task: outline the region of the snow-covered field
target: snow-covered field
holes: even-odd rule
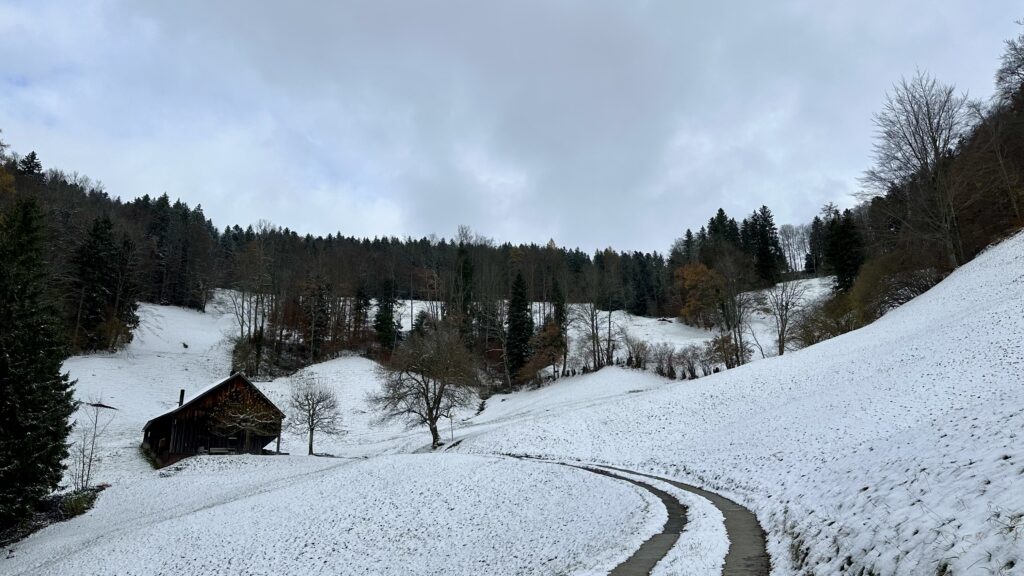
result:
[[[100,505],[85,517],[52,527],[19,545],[16,555],[0,564],[4,573],[90,575],[194,574],[199,575],[363,574],[367,575],[602,574],[612,569],[664,523],[664,508],[647,491],[567,467],[502,458],[453,455],[400,455],[357,460],[305,457],[197,457],[135,483],[116,485],[103,494]]]
[[[550,389],[521,394],[504,403],[489,401],[477,435],[470,426],[458,451],[484,453],[505,452],[606,463],[680,478],[718,491],[752,507],[768,531],[775,574],[1013,574],[1024,569],[1024,391],[1024,235],[1017,235],[963,267],[934,289],[868,327],[805,350],[694,381],[658,383],[653,377],[611,368],[555,386],[583,394],[590,386],[604,394],[622,379],[643,379],[627,386],[624,397],[562,410],[533,411],[529,417],[515,417],[519,405],[529,405],[531,395],[556,394]],[[505,422],[493,429],[485,424],[488,419]]]
[[[752,508],[768,532],[774,575],[807,574],[1016,574],[1024,569],[1024,312],[1024,233],[987,252],[923,296],[865,328],[808,349],[694,381],[668,381],[648,373],[612,368],[529,391],[491,397],[478,415],[474,405],[453,420],[454,444],[441,453],[419,454],[430,441],[425,430],[377,424],[364,399],[377,384],[373,362],[357,357],[340,358],[307,369],[337,390],[345,410],[346,436],[317,440],[317,450],[339,458],[306,458],[304,438],[288,433],[282,442],[290,457],[195,457],[160,473],[149,469],[137,452],[143,422],[175,403],[179,387],[190,393],[227,374],[229,349],[223,342],[232,320],[215,306],[207,315],[150,305],[143,308],[145,328],[128,349],[117,354],[73,358],[67,362],[82,398],[99,397],[120,410],[104,444],[98,480],[113,483],[87,515],[48,528],[19,543],[0,563],[0,574],[315,573],[366,574],[585,574],[606,572],[662,525],[665,509],[649,494],[626,483],[569,468],[499,456],[513,454],[606,464],[675,478],[719,492]],[[678,494],[689,507],[689,526],[656,574],[717,574],[726,546],[720,514],[700,497]],[[623,317],[633,335],[682,345],[707,334],[673,322]],[[290,379],[258,384],[274,401],[283,402]]]

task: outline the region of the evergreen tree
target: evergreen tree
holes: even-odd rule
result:
[[[360,341],[363,337],[369,318],[369,312],[371,301],[366,289],[365,284],[361,282],[357,289],[353,303],[352,322],[352,340],[356,342]]]
[[[533,335],[533,320],[531,310],[531,303],[528,297],[526,284],[521,272],[517,272],[516,276],[512,284],[508,310],[506,342],[506,361],[510,377],[514,383],[518,382],[518,376],[520,371],[530,358],[530,342]]]
[[[0,353],[0,493],[0,528],[8,527],[27,516],[38,502],[57,487],[63,472],[62,460],[69,454],[66,443],[71,427],[69,419],[75,408],[72,392],[72,382],[60,371],[65,354],[53,299],[49,296],[51,283],[44,270],[40,211],[33,201],[20,201],[7,217],[0,215]]]
[[[811,223],[809,234],[808,243],[809,251],[806,258],[805,267],[806,272],[819,274],[826,272],[824,262],[824,257],[826,238],[826,229],[824,221],[818,216],[815,216]]]
[[[767,282],[775,282],[780,274],[786,267],[785,258],[781,245],[778,233],[771,210],[767,206],[763,206],[751,216],[754,249],[752,254],[755,264],[755,272],[760,279]]]
[[[30,151],[18,164],[18,174],[22,176],[37,177],[42,175],[42,165],[35,151]]]
[[[853,212],[846,209],[841,215],[831,220],[828,225],[825,252],[825,256],[836,276],[834,288],[835,292],[848,292],[853,285],[864,259],[863,250],[863,242]]]
[[[72,345],[79,350],[113,349],[131,340],[133,329],[139,324],[137,294],[134,276],[135,258],[134,244],[125,236],[120,245],[115,241],[112,221],[105,216],[95,220],[86,237],[72,257],[72,283],[75,299]]]
[[[684,236],[683,247],[683,265],[690,264],[697,262],[698,254],[696,241],[694,235],[690,229],[687,229]]]
[[[327,351],[326,347],[330,334],[330,301],[331,287],[325,278],[318,274],[307,282],[302,298],[302,310],[304,318],[304,340],[308,348],[310,361],[315,362],[321,360]]]
[[[399,335],[399,330],[395,320],[394,309],[397,302],[394,295],[392,282],[387,281],[377,300],[377,308],[374,321],[374,328],[378,342],[383,352],[388,355],[393,350]]]

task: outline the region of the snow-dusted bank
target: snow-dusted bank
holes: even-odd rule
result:
[[[135,574],[264,574],[469,575],[486,574],[602,574],[614,567],[665,521],[655,499],[643,490],[569,468],[502,458],[453,455],[405,455],[359,460],[301,457],[194,457],[138,483],[116,485],[106,492],[101,505],[81,519],[51,527],[20,545],[14,557],[1,561],[4,574],[130,575]]]
[[[802,351],[691,382],[667,383],[646,375],[612,368],[540,391],[491,400],[457,449],[477,453],[512,452],[552,458],[602,462],[683,479],[722,493],[752,507],[769,533],[774,574],[1011,574],[1024,568],[1024,445],[1019,438],[1024,422],[1024,353],[1024,235],[1018,235],[975,259],[923,296],[865,328]],[[608,396],[620,381],[630,381],[624,396],[586,402],[587,389]],[[560,408],[533,397],[568,397],[570,389],[581,396]]]

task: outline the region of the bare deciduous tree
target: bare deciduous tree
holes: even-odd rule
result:
[[[105,433],[115,416],[114,408],[103,404],[101,400],[95,399],[89,402],[80,404],[79,409],[80,416],[76,418],[75,429],[77,440],[72,444],[70,452],[71,465],[70,469],[73,489],[77,491],[90,489],[91,485],[93,467],[97,460],[96,451],[96,443]]]
[[[1024,34],[1020,34],[1017,38],[1006,40],[1001,65],[996,74],[996,88],[997,96],[1004,102],[1009,102],[1013,96],[1024,84]],[[1020,25],[1024,25],[1024,20],[1016,22]]]
[[[302,375],[293,385],[289,399],[290,416],[288,423],[289,428],[296,432],[307,434],[308,444],[308,455],[314,455],[314,436],[316,432],[325,435],[337,435],[342,433],[340,406],[335,392],[322,382],[308,375]]]
[[[942,84],[926,72],[918,71],[910,80],[902,79],[887,96],[883,110],[875,115],[876,141],[874,146],[875,166],[866,172],[862,180],[872,191],[867,196],[884,195],[896,190],[902,192],[906,211],[892,214],[917,233],[942,245],[952,268],[965,261],[957,223],[958,214],[971,200],[964,195],[965,186],[957,186],[945,173],[943,162],[949,158],[958,142],[970,128],[968,96],[956,93],[955,86]]]
[[[789,224],[785,224],[779,227],[779,240],[790,269],[792,271],[798,272],[804,269],[806,256],[809,251],[809,227],[806,223],[796,226]]]
[[[774,324],[777,341],[777,355],[783,355],[790,340],[789,326],[804,303],[807,291],[807,285],[800,281],[788,281],[779,283],[765,290],[761,296],[760,301],[762,311],[771,317]]]
[[[602,332],[603,328],[599,309],[593,301],[574,304],[570,307],[570,316],[574,324],[580,328],[582,333],[579,346],[581,355],[588,360],[591,369],[596,370],[604,365],[603,344]]]
[[[465,346],[456,328],[443,323],[434,328],[413,334],[396,351],[388,363],[378,369],[384,383],[379,393],[370,395],[369,400],[380,411],[382,420],[401,419],[412,425],[427,425],[432,437],[432,448],[442,445],[437,423],[441,418],[453,413],[456,408],[470,404],[475,395],[472,388],[478,384],[478,370],[472,356]]]
[[[628,354],[627,365],[634,368],[645,369],[649,360],[651,348],[648,342],[630,335],[623,330],[623,340]]]

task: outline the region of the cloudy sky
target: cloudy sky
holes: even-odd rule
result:
[[[988,98],[1004,40],[1020,32],[1014,21],[1024,16],[1019,2],[915,0],[725,2],[552,0],[501,2],[430,0],[330,2],[175,1],[171,2],[0,0],[0,131],[17,152],[37,151],[45,165],[89,175],[121,198],[166,193],[202,207],[218,226],[266,220],[304,232],[356,235],[453,235],[459,223],[498,240],[547,242],[586,248],[663,250],[688,227],[699,227],[719,205],[737,217],[767,203],[780,223],[807,221],[827,200],[850,205],[860,172],[870,164],[871,118],[891,83],[921,67],[979,97]]]

